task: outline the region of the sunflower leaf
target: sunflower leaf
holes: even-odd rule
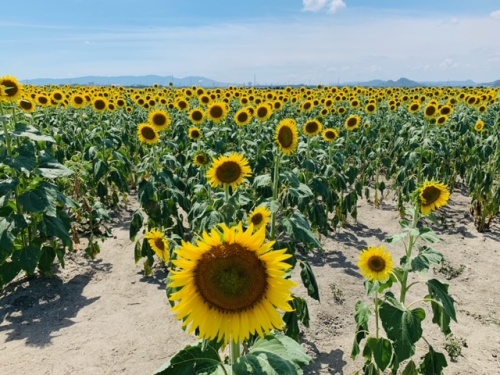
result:
[[[442,353],[436,352],[433,350],[432,346],[429,346],[429,352],[424,356],[424,360],[420,366],[420,373],[427,375],[434,375],[443,373],[443,369],[448,365],[445,357]]]
[[[435,279],[432,279],[427,282],[428,286],[429,294],[435,299],[442,303],[444,309],[444,313],[448,315],[452,319],[457,322],[456,314],[454,306],[454,299],[449,295],[448,290],[448,284],[444,284]]]
[[[309,263],[306,261],[300,260],[301,273],[301,277],[305,287],[307,288],[308,295],[318,301],[320,301],[319,288],[313,271]]]

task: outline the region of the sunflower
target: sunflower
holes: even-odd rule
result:
[[[438,126],[442,126],[448,121],[449,117],[446,115],[440,115],[436,120],[436,125]]]
[[[155,228],[150,231],[145,235],[145,239],[147,239],[150,246],[159,258],[165,262],[168,262],[170,255],[170,248],[168,242],[164,233],[159,230]]]
[[[70,101],[72,107],[77,108],[82,108],[86,106],[86,102],[85,97],[79,94],[75,94],[71,96]]]
[[[374,103],[368,103],[365,108],[365,112],[371,114],[375,113],[377,110],[377,105]]]
[[[209,180],[209,183],[214,187],[225,186],[231,186],[234,190],[241,184],[243,183],[245,178],[251,176],[252,172],[249,166],[249,162],[243,154],[233,153],[232,154],[215,159],[211,167],[208,171],[206,175]]]
[[[358,267],[359,267],[362,274],[365,278],[373,282],[377,281],[381,283],[385,283],[389,279],[390,275],[394,268],[393,258],[391,252],[390,254],[385,247],[382,246],[378,247],[368,247],[367,249],[363,250],[359,257]]]
[[[234,120],[238,126],[245,126],[249,124],[253,118],[253,116],[248,109],[249,108],[242,108],[236,112],[234,116]]]
[[[157,109],[149,112],[148,117],[148,121],[150,125],[154,127],[157,131],[163,131],[169,128],[170,127],[172,122],[170,114],[167,111],[159,109]]]
[[[452,106],[448,105],[444,105],[439,109],[439,113],[442,115],[452,115],[450,114],[454,111],[453,110]]]
[[[58,103],[62,102],[64,100],[65,96],[61,90],[55,90],[50,93],[50,95],[51,99],[55,102]]]
[[[278,144],[278,146],[281,152],[286,155],[290,155],[296,152],[298,145],[298,132],[297,125],[295,120],[291,118],[286,118],[281,121],[278,126],[276,131],[275,138]]]
[[[188,135],[190,139],[196,141],[200,139],[202,135],[202,131],[197,127],[190,127],[188,131]]]
[[[266,227],[269,222],[270,222],[271,216],[271,212],[268,208],[263,206],[260,206],[256,208],[249,214],[248,219],[248,221],[249,225],[253,225],[254,229],[254,231],[258,230],[262,227]]]
[[[18,101],[18,105],[24,112],[28,113],[32,113],[36,111],[36,105],[32,100],[24,98]]]
[[[361,123],[361,118],[358,116],[356,115],[352,115],[348,117],[345,122],[345,127],[348,131],[352,131],[353,130],[358,129]]]
[[[409,107],[408,106],[409,111],[413,114],[417,112],[421,109],[421,105],[420,102],[416,101],[412,103],[411,103]]]
[[[193,161],[197,166],[202,167],[208,164],[209,162],[209,158],[208,154],[204,151],[197,151],[195,155],[194,156]]]
[[[267,121],[271,116],[273,112],[272,106],[268,103],[260,103],[256,108],[254,114],[257,119],[262,122]]]
[[[426,106],[424,110],[424,114],[425,118],[430,119],[437,115],[438,111],[437,105],[435,103],[431,102]]]
[[[107,108],[108,104],[108,100],[103,97],[95,97],[92,103],[93,107],[96,112],[104,112]]]
[[[323,139],[328,142],[332,142],[338,139],[339,135],[340,135],[338,130],[330,128],[326,128],[328,129],[323,130],[322,135]]]
[[[211,103],[208,107],[208,112],[207,114],[209,119],[215,123],[219,123],[223,121],[226,117],[229,111],[228,104],[220,101],[219,101]]]
[[[190,121],[194,124],[200,125],[204,123],[206,118],[205,112],[200,108],[195,108],[190,111],[189,116]]]
[[[475,125],[474,128],[474,130],[478,132],[482,132],[484,130],[485,124],[483,120],[478,120]]]
[[[46,95],[42,94],[38,94],[35,99],[37,104],[38,104],[43,107],[46,107],[51,104],[50,103],[49,99]]]
[[[431,181],[426,181],[423,186],[418,189],[418,196],[422,214],[427,215],[433,211],[441,207],[445,206],[448,202],[450,195],[450,193],[446,185],[437,182]]]
[[[23,90],[23,85],[15,77],[10,75],[5,75],[7,76],[0,77],[0,86],[4,86],[3,88],[3,92],[2,99],[10,101],[16,101],[21,98]]]
[[[145,143],[151,145],[157,144],[159,141],[160,136],[158,132],[155,127],[148,123],[143,123],[138,126],[138,137],[140,142]]]
[[[313,120],[308,120],[303,127],[303,130],[304,134],[310,137],[313,137],[322,132],[322,125],[320,121],[315,119],[311,119]]]
[[[198,331],[201,338],[228,343],[229,341],[242,342],[255,333],[261,336],[274,329],[282,329],[284,323],[278,310],[293,311],[288,301],[292,300],[291,289],[298,285],[293,281],[285,278],[286,271],[290,269],[291,265],[283,261],[291,257],[284,249],[272,251],[273,242],[265,242],[266,230],[262,228],[254,233],[253,224],[244,232],[241,221],[237,226],[229,227],[223,224],[209,233],[204,232],[203,237],[195,244],[184,242],[176,252],[178,258],[172,262],[178,268],[170,273],[168,288],[181,288],[170,296],[170,300],[176,303],[172,310],[178,319],[183,321],[183,326],[190,326],[190,333]]]

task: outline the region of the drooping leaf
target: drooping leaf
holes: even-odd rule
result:
[[[42,182],[34,189],[30,190],[19,196],[18,200],[27,212],[33,212],[44,213],[49,216],[55,217],[56,213],[58,196],[59,192],[57,186],[46,182]]]
[[[412,259],[411,264],[413,271],[422,272],[427,272],[432,265],[437,265],[441,264],[444,258],[442,254],[434,249],[426,246],[419,247],[419,253],[416,257]]]
[[[354,359],[358,356],[360,352],[360,348],[359,344],[364,338],[368,336],[368,324],[371,314],[369,306],[364,302],[358,301],[355,308],[355,313],[356,329],[355,338],[353,343],[353,347],[351,353],[351,358]]]
[[[455,309],[454,306],[454,299],[449,295],[448,290],[448,284],[444,284],[439,281],[435,279],[432,279],[427,281],[429,293],[431,297],[442,303],[444,309],[444,313],[445,313],[452,319],[457,322]]]
[[[309,263],[304,260],[300,260],[301,274],[301,278],[307,290],[309,296],[313,298],[318,301],[320,301],[319,288],[313,271]]]
[[[21,269],[25,271],[29,274],[33,274],[38,263],[41,255],[41,249],[40,245],[35,242],[30,245],[26,247],[16,250],[12,254],[12,259]]]
[[[144,220],[144,218],[142,214],[139,210],[137,210],[133,213],[132,220],[130,226],[129,233],[129,237],[131,241],[134,241],[137,234],[142,228]]]
[[[448,365],[444,354],[437,352],[433,350],[432,346],[429,346],[429,351],[424,357],[424,359],[420,366],[420,373],[427,375],[439,375],[443,373],[443,369]]]
[[[416,366],[415,362],[411,360],[406,366],[403,371],[402,374],[403,375],[418,375],[417,367]]]

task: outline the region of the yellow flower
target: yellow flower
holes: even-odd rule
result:
[[[158,132],[151,124],[147,123],[143,123],[138,126],[138,137],[140,142],[145,143],[151,145],[157,144],[159,141],[160,136]]]
[[[382,246],[378,247],[368,247],[367,249],[363,250],[359,258],[358,266],[363,276],[367,279],[373,282],[377,281],[383,283],[385,283],[389,278],[394,266],[393,259],[391,253],[387,251],[385,247]]]
[[[322,125],[320,121],[315,119],[311,120],[308,120],[305,124],[303,128],[303,130],[304,134],[310,137],[316,136],[317,134],[321,133],[322,129]]]
[[[207,114],[209,119],[215,123],[219,123],[223,121],[226,117],[229,111],[228,104],[224,102],[218,101],[219,102],[214,102],[209,105]]]
[[[332,142],[338,139],[338,138],[340,134],[338,130],[330,128],[326,128],[328,129],[323,130],[322,135],[323,139],[327,142]]]
[[[274,329],[281,329],[284,324],[279,309],[285,311],[293,311],[288,301],[292,300],[291,289],[297,285],[294,281],[285,278],[286,271],[292,266],[284,261],[292,255],[286,254],[286,249],[272,251],[273,242],[265,242],[266,230],[262,228],[254,233],[252,225],[244,232],[241,221],[237,226],[229,227],[223,224],[209,233],[204,232],[202,238],[195,244],[183,242],[180,248],[176,251],[177,257],[173,262],[177,269],[170,272],[169,288],[181,288],[170,296],[170,300],[176,303],[172,310],[178,319],[183,321],[184,326],[190,326],[190,334],[198,330],[200,338],[221,341],[227,343],[231,340],[235,342],[242,342],[255,333],[261,336]]]
[[[250,123],[253,117],[252,113],[247,109],[249,108],[240,108],[242,109],[238,110],[234,116],[234,120],[238,126],[244,126]]]
[[[475,125],[474,128],[474,130],[478,132],[482,132],[484,130],[485,124],[483,120],[478,120]]]
[[[145,237],[147,239],[150,246],[159,258],[165,262],[168,262],[170,255],[170,248],[168,242],[164,233],[155,228],[146,234]]]
[[[275,138],[278,144],[278,146],[281,152],[286,155],[290,155],[296,152],[298,145],[298,132],[297,125],[294,119],[286,118],[280,122],[276,132]]]
[[[172,121],[169,113],[164,110],[158,109],[156,110],[152,110],[148,115],[148,120],[151,125],[158,131],[163,131],[169,128],[171,124]]]
[[[205,151],[197,151],[195,155],[194,156],[193,161],[197,166],[202,167],[208,164],[209,160],[209,157]]]
[[[215,159],[211,167],[208,171],[206,176],[209,180],[209,182],[213,187],[230,186],[234,189],[244,182],[244,178],[251,176],[252,172],[249,166],[249,163],[243,154],[233,153],[227,156],[222,156],[217,159]]]
[[[356,115],[352,115],[348,117],[345,122],[345,127],[348,131],[352,131],[353,130],[358,129],[361,123],[361,118],[358,116]]]
[[[190,139],[195,140],[195,141],[200,139],[202,135],[202,131],[197,127],[191,127],[188,131],[188,135]]]
[[[27,113],[31,113],[35,112],[36,109],[36,105],[32,100],[24,98],[18,101],[18,105],[23,111]]]
[[[267,208],[263,206],[260,206],[256,208],[249,214],[248,221],[249,225],[253,225],[254,226],[254,230],[258,230],[262,227],[266,227],[269,222],[270,222],[271,216],[271,211]]]
[[[256,108],[254,114],[257,119],[262,122],[267,121],[271,116],[273,112],[272,106],[268,103],[260,103]]]
[[[445,206],[448,202],[450,195],[450,193],[446,185],[437,182],[431,181],[426,181],[420,189],[419,187],[418,194],[422,214],[427,215],[439,208]]]
[[[0,86],[2,86],[2,93],[1,98],[4,100],[15,101],[21,98],[23,90],[23,85],[15,77],[10,75],[5,75],[7,76],[0,77]]]
[[[106,111],[108,105],[108,101],[106,98],[102,97],[97,97],[95,98],[94,98],[92,103],[93,107],[96,112],[102,112]]]
[[[190,121],[195,124],[200,125],[204,123],[206,118],[205,113],[201,108],[195,108],[190,111],[189,116]]]

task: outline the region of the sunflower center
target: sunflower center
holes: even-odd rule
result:
[[[165,115],[161,114],[155,114],[152,119],[152,121],[155,125],[160,126],[162,126],[166,124],[167,120]]]
[[[101,110],[105,109],[106,106],[104,101],[102,100],[96,100],[94,104],[94,106],[97,110]]]
[[[312,121],[313,122],[308,122],[306,125],[306,132],[311,133],[315,133],[318,129],[318,124],[316,122]]]
[[[331,132],[330,130],[325,132],[325,136],[327,139],[334,140],[336,137],[336,133],[332,131]]]
[[[368,267],[369,267],[371,271],[378,272],[382,272],[386,268],[386,264],[385,260],[382,257],[375,255],[371,257],[370,257],[368,261]]]
[[[156,238],[154,241],[155,246],[162,251],[164,251],[165,250],[165,246],[163,241],[162,238]]]
[[[262,107],[258,108],[257,112],[257,116],[260,118],[262,118],[266,117],[268,113],[268,109],[265,107]]]
[[[141,133],[144,138],[149,140],[153,140],[156,139],[156,135],[155,131],[151,128],[146,126],[141,129]]]
[[[278,141],[282,147],[286,149],[290,147],[293,143],[293,133],[292,131],[289,127],[285,126],[279,130],[278,137]]]
[[[204,155],[197,155],[196,158],[197,163],[201,165],[203,165],[207,163],[207,160]]]
[[[423,190],[422,195],[422,197],[425,202],[426,205],[432,204],[438,200],[441,194],[441,190],[436,187],[432,186],[428,186]]]
[[[0,84],[1,84],[6,87],[5,93],[6,93],[8,97],[14,97],[17,93],[19,90],[19,89],[18,85],[14,82],[7,79],[8,80],[3,80]]]
[[[222,164],[216,169],[216,173],[217,179],[223,183],[228,183],[226,184],[232,183],[238,180],[242,174],[242,170],[240,166],[237,162],[231,161],[227,161]]]
[[[201,111],[194,111],[192,114],[192,119],[195,121],[201,121],[203,117],[203,113],[202,115]]]
[[[428,116],[434,116],[434,115],[436,112],[436,107],[432,106],[428,106],[425,111],[425,114]]]
[[[347,127],[355,127],[357,124],[357,119],[355,118],[349,118],[347,122]]]
[[[44,96],[40,96],[39,98],[38,96],[38,102],[43,105],[48,103],[48,99]]]
[[[267,275],[265,265],[254,252],[239,244],[222,244],[205,253],[198,262],[195,272],[195,281],[197,288],[204,300],[213,308],[229,312],[243,311],[252,307],[264,297],[268,286]]]
[[[200,132],[197,130],[192,130],[191,133],[191,137],[194,139],[196,139],[200,137]]]
[[[23,108],[25,110],[31,110],[33,108],[33,104],[30,101],[26,100],[21,100],[20,103],[21,108]]]
[[[261,213],[257,213],[252,216],[251,221],[256,226],[262,223],[263,221],[263,215]]]
[[[223,109],[218,105],[211,107],[210,109],[210,114],[213,118],[217,119],[222,117],[223,113]]]
[[[78,96],[74,98],[74,102],[79,105],[82,104],[83,104],[83,98]]]
[[[248,117],[248,113],[246,112],[242,112],[238,114],[237,119],[238,121],[242,123],[247,121]]]

